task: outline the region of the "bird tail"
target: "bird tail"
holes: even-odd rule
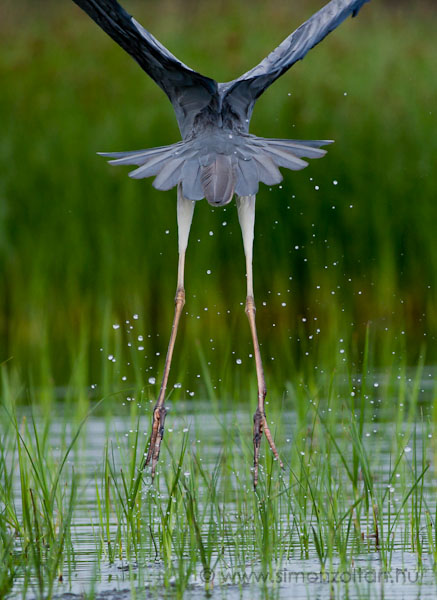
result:
[[[155,176],[153,186],[160,190],[168,190],[182,182],[184,197],[193,200],[202,200],[205,196],[202,181],[202,169],[197,154],[189,143],[180,142],[171,145],[136,151],[109,153],[98,153],[99,155],[112,159],[108,162],[113,165],[137,165],[138,168],[130,172],[129,176],[135,179],[140,179]]]
[[[249,135],[244,150],[244,154],[238,161],[237,171],[238,177],[234,192],[240,196],[256,194],[258,190],[258,185],[260,181],[267,185],[275,185],[281,182],[283,178],[279,167],[285,168],[295,171],[305,168],[309,163],[302,158],[321,158],[326,154],[326,150],[322,150],[321,146],[332,144],[333,140],[293,140],[270,138],[265,138]]]
[[[226,205],[236,193],[239,197],[257,194],[260,181],[268,185],[274,185],[283,180],[279,167],[297,170],[305,168],[309,163],[302,158],[320,158],[327,153],[319,147],[332,143],[330,140],[292,140],[264,138],[246,134],[233,136],[233,141],[218,149],[210,148],[202,154],[199,150],[199,145],[192,140],[179,142],[172,145],[136,151],[115,153],[98,153],[105,157],[111,158],[110,164],[119,165],[137,165],[137,169],[129,173],[130,177],[137,179],[155,176],[153,186],[160,190],[168,190],[180,183],[184,197],[193,200],[199,200],[206,198],[210,204],[217,206]]]

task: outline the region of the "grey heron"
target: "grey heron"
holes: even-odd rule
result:
[[[136,179],[155,176],[153,186],[161,191],[177,187],[177,212],[179,257],[174,317],[160,390],[153,414],[152,430],[144,466],[151,464],[151,473],[154,478],[164,432],[164,423],[166,415],[165,396],[176,337],[181,314],[185,301],[184,276],[185,256],[195,203],[204,198],[213,206],[223,206],[229,203],[235,194],[246,262],[247,289],[245,311],[248,317],[253,344],[258,388],[258,404],[254,415],[253,440],[254,448],[253,481],[255,488],[258,482],[260,444],[264,433],[276,460],[283,467],[266,419],[265,408],[266,387],[256,327],[252,269],[252,252],[254,235],[255,201],[260,181],[268,185],[277,184],[283,179],[278,167],[299,170],[307,166],[306,158],[320,158],[327,152],[320,148],[332,142],[328,140],[290,140],[258,137],[249,133],[249,125],[256,100],[270,85],[349,16],[355,16],[367,0],[331,0],[290,35],[258,65],[232,81],[220,83],[195,71],[180,61],[114,0],[73,0],[117,43],[135,59],[140,66],[168,96],[174,108],[182,140],[175,144],[137,151],[100,154],[111,159],[110,164],[138,166],[129,175]]]

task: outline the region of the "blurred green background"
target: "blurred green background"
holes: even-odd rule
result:
[[[295,373],[331,365],[341,343],[359,363],[366,326],[370,324],[374,364],[381,366],[396,357],[411,365],[425,349],[427,362],[436,362],[437,207],[435,173],[437,153],[437,86],[435,52],[436,4],[373,1],[365,6],[358,17],[343,24],[263,95],[255,109],[250,132],[267,137],[336,140],[326,156],[298,174],[284,170],[284,185],[272,189],[262,186],[258,195],[254,260],[258,325],[268,376],[280,386]],[[0,57],[0,359],[38,383],[66,384],[79,361],[86,384],[99,379],[103,353],[126,346],[111,325],[129,320],[138,312],[135,333],[144,336],[137,362],[145,380],[161,371],[173,312],[177,259],[175,190],[157,193],[150,180],[130,181],[125,169],[108,166],[95,152],[139,149],[176,142],[179,134],[171,105],[157,86],[72,1],[30,2],[5,0],[0,7],[1,52]],[[220,379],[252,373],[250,337],[242,304],[245,299],[244,259],[235,206],[214,210],[204,201],[197,204],[187,257],[187,312],[177,346],[173,379],[193,388],[203,360]],[[136,1],[124,2],[126,8],[186,64],[221,81],[230,80],[257,63],[323,2],[275,1]]]

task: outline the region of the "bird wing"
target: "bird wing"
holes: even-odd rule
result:
[[[171,53],[148,31],[144,28],[114,0],[72,0],[80,7],[117,43],[136,60],[142,68],[161,88],[168,96],[173,105],[182,135],[190,132],[194,116],[218,98],[218,87],[215,81],[198,73],[180,61]]]
[[[320,42],[349,16],[356,16],[362,5],[371,0],[332,0],[304,23],[289,36],[272,52],[256,66],[233,81],[221,85],[224,98],[223,104],[227,106],[232,113],[238,115],[243,123],[248,123],[256,100],[265,90],[270,85],[296,62],[304,58],[308,51]]]

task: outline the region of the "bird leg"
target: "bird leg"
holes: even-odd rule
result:
[[[252,259],[255,215],[255,196],[237,197],[237,205],[239,221],[242,232],[243,242],[246,261],[247,293],[245,311],[248,317],[253,342],[258,388],[258,405],[254,417],[253,441],[254,447],[254,470],[253,479],[254,487],[256,487],[258,482],[259,460],[259,455],[261,440],[264,432],[275,458],[279,461],[281,468],[283,468],[283,464],[279,457],[273,438],[267,423],[265,411],[265,398],[267,393],[261,356],[258,339],[255,318],[256,309],[254,300],[253,285]]]
[[[153,418],[152,429],[147,456],[143,466],[147,466],[151,462],[152,468],[151,473],[152,479],[154,478],[164,432],[164,424],[167,411],[165,404],[165,396],[177,332],[181,314],[185,303],[184,277],[185,255],[194,209],[194,202],[183,197],[181,187],[178,187],[177,210],[178,234],[179,255],[177,289],[175,300],[175,310],[172,328],[165,363],[163,376],[159,394],[153,413]]]

